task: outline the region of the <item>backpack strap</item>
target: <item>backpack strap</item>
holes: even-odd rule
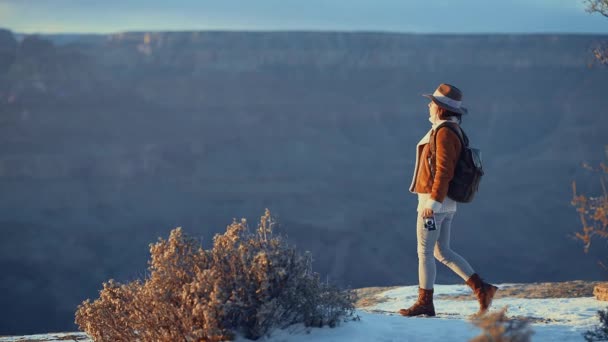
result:
[[[461,143],[461,155],[463,150],[468,147],[469,142],[468,138],[462,129],[459,125],[453,124],[448,121],[442,123],[436,128],[435,128],[431,134],[430,141],[429,140],[431,154],[428,161],[430,165],[431,177],[434,178],[435,165],[436,161],[436,137],[438,132],[441,127],[446,127],[455,133],[458,137]]]

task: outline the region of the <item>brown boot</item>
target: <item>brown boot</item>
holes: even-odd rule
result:
[[[435,312],[433,302],[433,289],[425,289],[419,288],[418,300],[411,307],[407,309],[400,309],[399,313],[404,316],[418,316],[420,315],[435,316]]]
[[[484,282],[476,272],[465,283],[472,289],[478,300],[480,307],[478,314],[482,314],[486,312],[490,306],[493,298],[498,289],[499,288],[491,284]]]

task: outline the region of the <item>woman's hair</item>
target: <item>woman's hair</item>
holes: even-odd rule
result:
[[[462,115],[459,113],[453,112],[446,109],[438,106],[438,110],[439,110],[438,114],[438,118],[442,120],[446,120],[453,116],[456,117],[457,117],[459,123],[460,123],[462,119]]]

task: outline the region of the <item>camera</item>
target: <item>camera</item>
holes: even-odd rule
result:
[[[424,228],[430,231],[436,230],[435,220],[434,217],[426,217],[428,218],[423,218],[424,220]]]

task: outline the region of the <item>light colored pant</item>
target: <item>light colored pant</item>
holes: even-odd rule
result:
[[[466,281],[475,273],[471,266],[463,257],[451,250],[450,245],[450,233],[452,220],[455,212],[435,213],[436,230],[430,231],[424,227],[424,221],[419,211],[417,218],[417,250],[419,262],[419,286],[424,289],[433,289],[436,277],[436,269],[435,258],[448,267]]]

